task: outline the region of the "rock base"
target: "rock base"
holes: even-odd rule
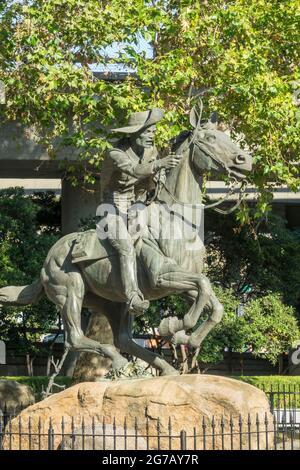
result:
[[[34,394],[32,388],[27,385],[20,384],[17,381],[1,379],[0,382],[0,405],[5,408],[8,413],[13,413],[20,408],[25,407],[34,403],[35,403],[35,399]]]
[[[22,411],[17,419],[11,422],[12,433],[18,433],[20,417],[23,429],[27,428],[30,420],[31,436],[23,436],[21,444],[19,435],[4,436],[4,448],[21,449],[47,449],[49,446],[54,449],[70,448],[87,448],[84,444],[86,439],[88,449],[98,449],[106,447],[103,441],[109,442],[109,448],[125,449],[125,440],[131,438],[130,448],[169,449],[179,449],[184,445],[188,449],[249,449],[249,440],[251,449],[272,447],[271,436],[266,443],[266,425],[271,431],[273,420],[266,395],[255,387],[240,381],[220,376],[204,375],[183,375],[147,379],[125,380],[114,382],[81,383],[52,396]],[[39,439],[35,434],[46,434]],[[82,439],[82,433],[88,436]]]

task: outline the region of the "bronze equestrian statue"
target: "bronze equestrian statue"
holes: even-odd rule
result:
[[[194,215],[184,209],[202,207],[201,179],[204,174],[211,171],[225,173],[237,181],[245,181],[245,173],[252,169],[252,157],[231,140],[229,136],[218,129],[214,118],[204,123],[194,107],[190,114],[191,131],[182,133],[175,139],[172,150],[178,157],[171,155],[161,160],[157,159],[153,145],[153,126],[159,120],[160,112],[154,110],[134,117],[129,124],[130,132],[136,123],[136,132],[125,133],[130,137],[108,155],[103,167],[104,202],[109,201],[116,211],[111,221],[108,213],[100,214],[100,229],[65,235],[50,250],[43,265],[39,279],[29,286],[8,286],[0,289],[0,304],[27,305],[36,302],[45,294],[60,310],[66,335],[66,347],[73,350],[96,353],[111,358],[113,369],[123,368],[127,363],[121,352],[138,357],[159,370],[162,375],[179,373],[160,356],[136,344],[132,337],[132,323],[134,316],[143,312],[149,301],[173,294],[181,294],[189,301],[190,307],[182,319],[167,317],[161,321],[159,328],[162,335],[170,338],[176,344],[186,344],[194,348],[199,348],[205,337],[222,318],[223,308],[213,291],[210,281],[203,273],[205,250]],[[94,312],[105,313],[113,331],[114,345],[100,343],[85,336],[81,328],[81,311],[84,306]],[[142,193],[148,190],[147,179],[152,183],[157,181],[155,193],[151,203],[145,199],[146,204],[134,211],[127,227],[121,223],[121,230],[125,231],[125,253],[122,245],[116,246],[116,239],[111,234],[117,219],[128,212],[130,202],[138,200],[138,189]],[[196,325],[205,307],[210,309],[210,316],[198,326]],[[122,256],[130,255],[129,263],[120,268]],[[109,236],[101,238],[100,232],[106,228]],[[142,215],[143,224],[134,223]],[[135,258],[132,253],[132,245],[135,251],[136,267],[135,273]],[[105,178],[115,182],[111,185],[106,182]],[[149,162],[145,161],[150,148]],[[113,164],[109,172],[105,169]]]

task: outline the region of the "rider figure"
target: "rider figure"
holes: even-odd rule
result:
[[[158,154],[154,142],[156,123],[162,119],[163,111],[158,108],[142,112],[137,112],[132,114],[126,127],[117,128],[111,131],[124,134],[123,138],[117,142],[114,147],[108,150],[102,165],[100,180],[101,190],[101,202],[111,206],[111,210],[105,211],[101,224],[104,228],[106,236],[118,253],[120,261],[120,270],[123,291],[129,310],[133,313],[140,315],[149,307],[149,302],[145,300],[138,286],[136,270],[136,259],[133,241],[127,229],[127,217],[129,209],[137,201],[137,194],[139,190],[146,192],[155,179],[159,170],[163,169],[169,169],[177,165],[181,157],[180,155],[170,155],[162,159],[157,159]]]

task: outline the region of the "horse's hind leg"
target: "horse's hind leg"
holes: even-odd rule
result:
[[[43,284],[48,298],[56,304],[60,310],[66,334],[66,346],[72,350],[83,352],[89,352],[98,354],[110,358],[114,362],[116,358],[119,354],[114,346],[109,344],[102,344],[85,336],[81,328],[81,313],[85,289],[84,283],[80,271],[73,265],[67,273],[59,270],[51,271],[50,273],[42,272],[43,280]]]
[[[140,346],[133,341],[132,334],[132,330],[133,316],[129,313],[125,304],[122,309],[121,307],[114,315],[109,318],[110,323],[114,334],[115,346],[124,352],[141,359],[160,371],[162,375],[177,375],[180,373],[160,356]]]
[[[120,303],[110,301],[103,298],[100,298],[95,295],[89,292],[84,299],[84,307],[89,309],[91,313],[90,323],[88,327],[87,331],[90,337],[94,337],[94,339],[101,342],[101,338],[102,334],[101,328],[98,323],[98,320],[103,316],[109,321],[108,319],[116,314],[120,309]],[[119,369],[127,365],[128,363],[127,359],[120,354],[115,347],[114,359],[110,367],[113,369]]]

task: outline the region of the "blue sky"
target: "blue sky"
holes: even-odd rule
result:
[[[130,72],[135,71],[121,64],[110,64],[106,65],[96,64],[91,64],[90,67],[92,71],[97,72],[109,71],[114,72]],[[116,42],[112,44],[112,45],[101,50],[101,55],[105,55],[108,58],[119,58],[120,53],[124,52],[124,48],[126,47],[127,43],[120,43]],[[151,45],[145,41],[145,39],[140,36],[138,36],[138,45],[132,44],[130,45],[134,48],[137,53],[145,52],[145,57],[150,59],[153,57],[153,53]]]

